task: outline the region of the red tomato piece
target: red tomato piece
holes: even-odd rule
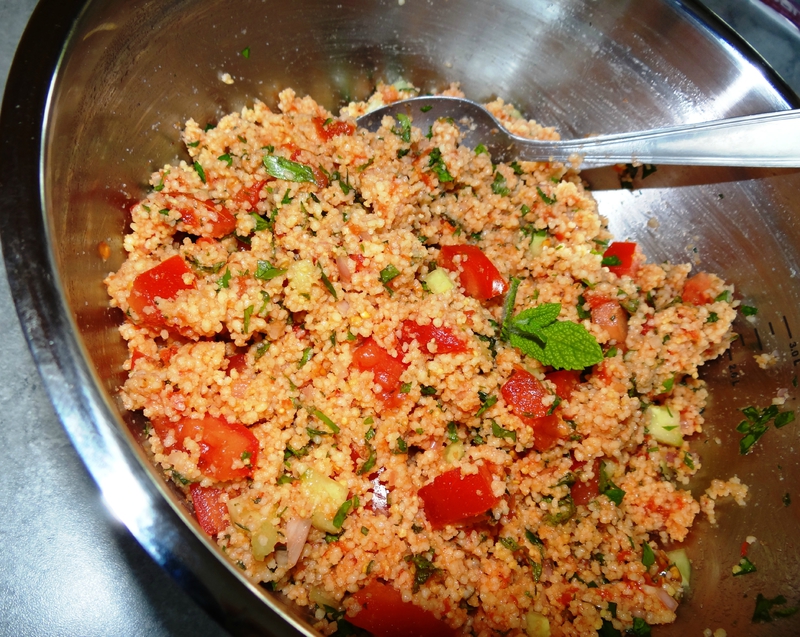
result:
[[[435,341],[438,354],[451,353],[459,353],[467,351],[466,343],[456,336],[451,329],[444,327],[437,327],[430,323],[426,325],[420,325],[412,320],[405,320],[402,325],[400,342],[405,344],[415,339],[419,343],[420,349],[423,353],[429,353],[427,346],[430,341]]]
[[[715,280],[706,272],[700,272],[686,280],[681,297],[684,302],[697,306],[707,304],[713,301],[710,290]]]
[[[163,326],[165,322],[164,318],[156,304],[156,299],[173,300],[183,290],[195,288],[194,275],[190,283],[185,283],[184,276],[192,272],[180,256],[176,255],[164,261],[160,264],[140,274],[135,278],[128,301],[130,307],[136,315],[141,323],[153,326]]]
[[[135,369],[136,364],[139,360],[143,358],[147,358],[143,353],[138,350],[134,350],[131,356],[131,370]]]
[[[267,180],[259,180],[251,186],[247,188],[243,188],[234,195],[233,200],[240,207],[246,202],[250,204],[251,209],[254,209],[260,200],[260,194],[267,182]]]
[[[542,383],[534,376],[525,370],[517,367],[501,389],[501,394],[513,413],[534,430],[534,448],[541,452],[549,450],[559,442],[567,437],[569,432],[559,416],[555,414],[547,414],[550,408],[544,405],[542,401],[549,393]]]
[[[314,122],[319,138],[325,142],[338,135],[351,135],[355,132],[356,126],[349,122],[333,119],[325,119],[321,117],[315,117]]]
[[[369,632],[374,637],[455,637],[455,631],[430,612],[403,600],[401,593],[388,584],[374,580],[362,589],[353,594],[353,598],[362,606],[361,610],[356,615],[345,617],[350,623]]]
[[[603,260],[610,259],[620,262],[616,265],[607,265],[608,269],[619,277],[626,276],[634,276],[638,267],[635,257],[637,243],[633,242],[612,242],[603,254]]]
[[[596,459],[593,464],[593,470],[594,476],[590,479],[586,481],[582,481],[579,474],[577,481],[571,487],[571,495],[576,505],[586,505],[599,495],[599,463]],[[573,462],[571,469],[573,472],[580,473],[581,469],[585,466],[585,462]]]
[[[495,506],[499,500],[491,490],[491,475],[487,467],[482,466],[479,473],[462,476],[460,469],[453,469],[438,476],[430,483],[422,487],[418,492],[423,504],[426,516],[434,529],[438,529],[450,524],[468,523]]]
[[[604,328],[608,334],[610,339],[615,341],[619,345],[624,347],[628,331],[628,321],[627,314],[617,301],[611,300],[607,300],[604,302],[589,302],[591,307],[591,318],[592,322],[599,326]]]
[[[232,370],[236,370],[241,377],[247,366],[246,354],[242,353],[238,353],[231,356],[227,358],[228,362],[227,375],[231,375],[230,374]]]
[[[548,392],[542,383],[535,376],[517,366],[501,389],[501,393],[505,401],[510,405],[512,410],[520,418],[537,418],[546,416],[549,408],[542,403],[542,399],[547,396]]]
[[[181,215],[181,220],[185,231],[190,234],[214,238],[220,238],[230,234],[236,229],[236,217],[222,205],[218,211],[213,202],[206,200],[201,200],[191,195],[179,195],[185,200],[183,204],[177,208]]]
[[[545,378],[555,385],[556,395],[563,400],[568,400],[577,387],[580,383],[580,371],[572,370],[560,370],[546,374]]]
[[[203,530],[211,536],[216,536],[228,527],[227,514],[227,505],[220,499],[224,492],[220,489],[212,487],[203,487],[194,482],[190,487],[190,492],[196,518]]]
[[[242,479],[251,476],[257,460],[259,448],[258,441],[250,430],[242,424],[235,422],[230,423],[223,419],[207,415],[200,419],[185,417],[176,422],[155,419],[151,422],[164,443],[170,430],[174,430],[175,439],[171,445],[164,445],[167,450],[175,448],[184,450],[183,441],[188,437],[197,440],[200,447],[199,470],[208,477],[221,481],[228,481]],[[234,463],[245,465],[233,467]]]
[[[400,379],[407,366],[401,359],[391,356],[370,337],[353,351],[353,364],[359,371],[372,371],[374,375],[374,382],[380,386],[382,390],[379,396],[387,407],[396,408],[403,402],[404,394],[399,393]]]
[[[481,301],[485,301],[505,294],[508,288],[507,283],[493,263],[477,246],[467,245],[448,245],[441,248],[439,259],[439,265],[451,271],[457,271],[460,266],[459,280],[467,295]],[[456,264],[456,257],[460,257],[460,262]]]

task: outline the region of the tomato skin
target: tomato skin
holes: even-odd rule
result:
[[[594,475],[590,480],[583,482],[579,477],[571,487],[571,495],[576,505],[586,505],[599,495],[599,461],[595,460],[593,464],[593,471]],[[571,469],[574,472],[579,472],[585,464],[584,462],[573,462]]]
[[[180,256],[176,255],[167,259],[158,265],[140,274],[135,278],[128,301],[130,307],[138,318],[140,323],[151,326],[165,326],[165,319],[155,303],[156,298],[174,300],[180,291],[195,288],[194,275],[191,282],[187,284],[184,280],[184,274],[192,274],[189,268]]]
[[[625,276],[634,276],[638,268],[634,258],[637,244],[634,242],[613,242],[608,247],[604,253],[602,258],[616,257],[620,260],[620,265],[606,266],[610,271],[620,277]]]
[[[227,505],[220,499],[225,491],[212,487],[203,487],[195,482],[189,486],[196,519],[204,531],[211,536],[216,536],[228,527],[227,514]]]
[[[375,637],[455,637],[455,631],[431,613],[409,602],[403,601],[402,594],[390,585],[374,580],[351,596],[363,607],[356,615],[345,617],[350,623],[369,632]]]
[[[501,394],[506,402],[511,408],[512,412],[534,431],[534,448],[541,453],[552,448],[561,440],[565,439],[569,433],[560,416],[556,414],[548,414],[550,407],[545,406],[541,400],[550,394],[542,383],[534,376],[522,368],[517,367],[501,389]],[[566,387],[565,376],[556,376],[556,381]]]
[[[547,396],[548,392],[542,383],[534,376],[520,367],[516,367],[509,378],[500,390],[504,399],[511,407],[513,412],[521,418],[528,419],[546,416],[549,408],[542,403],[542,399]]]
[[[246,202],[250,204],[250,209],[254,209],[260,200],[260,194],[267,182],[267,180],[259,180],[251,186],[247,188],[243,188],[234,195],[233,200],[240,207]]]
[[[187,437],[197,440],[201,451],[197,467],[205,476],[221,481],[239,480],[251,476],[258,458],[259,444],[253,433],[242,424],[207,415],[202,418],[185,417],[175,422],[153,418],[152,423],[160,438],[164,441],[170,429],[175,431],[175,440],[173,444],[165,447],[168,451],[176,448],[184,451],[183,442]],[[249,454],[249,465],[233,469],[232,464],[236,461],[241,461],[244,454]]]
[[[349,122],[334,119],[326,125],[326,119],[321,117],[317,117],[313,119],[318,135],[322,141],[328,141],[338,135],[352,135],[356,129],[355,125]]]
[[[353,365],[360,371],[372,371],[374,375],[374,382],[380,386],[382,390],[379,395],[381,399],[388,408],[396,408],[403,402],[405,395],[399,393],[401,376],[407,367],[400,358],[392,357],[370,337],[353,351]]]
[[[190,234],[213,238],[220,238],[230,234],[236,229],[236,217],[222,205],[218,211],[212,201],[199,199],[191,195],[179,195],[187,201],[176,209],[181,213],[181,219],[185,231]],[[205,229],[208,224],[211,231]]]
[[[433,529],[439,529],[449,524],[470,522],[496,505],[500,501],[491,490],[491,475],[487,467],[482,466],[477,474],[462,475],[460,469],[453,469],[439,475],[430,483],[420,488],[418,494],[423,503],[425,514]]]
[[[454,334],[452,330],[446,327],[437,327],[430,323],[426,325],[420,325],[412,320],[407,320],[402,323],[400,342],[404,344],[414,340],[418,342],[420,349],[423,353],[429,353],[427,346],[430,341],[435,341],[437,348],[437,354],[466,352],[468,349],[465,342],[460,339]]]
[[[572,370],[558,370],[545,375],[546,379],[555,385],[556,395],[563,400],[568,400],[577,387],[580,383],[580,371]]]
[[[686,280],[681,297],[684,302],[698,306],[710,303],[713,299],[710,292],[710,289],[714,281],[712,277],[706,272],[700,272]]]
[[[627,314],[617,301],[613,300],[609,300],[601,301],[596,299],[593,301],[589,301],[591,308],[591,319],[593,323],[605,329],[610,339],[615,341],[619,345],[624,347],[628,332],[628,319]]]
[[[480,301],[486,301],[505,294],[509,286],[496,267],[477,246],[467,245],[448,245],[441,248],[439,259],[439,265],[451,271],[457,271],[460,265],[459,280],[467,295]],[[461,257],[460,263],[456,264],[455,257]]]
[[[226,375],[230,376],[232,370],[236,370],[241,377],[247,366],[247,358],[245,353],[237,353],[227,358],[228,362],[228,367],[226,371]]]

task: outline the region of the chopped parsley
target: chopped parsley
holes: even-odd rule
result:
[[[455,181],[454,180],[453,176],[449,173],[443,160],[441,150],[437,147],[435,147],[430,154],[428,165],[436,175],[439,181],[443,183]]]
[[[225,153],[217,158],[217,159],[226,163],[229,168],[231,166],[233,161],[231,156],[227,153]]]
[[[406,561],[411,563],[414,567],[414,582],[413,591],[417,592],[421,586],[427,582],[430,577],[437,573],[439,569],[435,567],[432,560],[434,556],[432,550],[426,554],[422,554],[410,555],[405,558]]]
[[[319,264],[320,271],[323,284],[327,290],[333,297],[336,300],[338,300],[338,296],[335,288],[326,274],[323,269],[321,264]]]
[[[229,284],[231,277],[231,273],[229,269],[230,268],[226,268],[225,272],[221,278],[217,282],[218,289],[229,288]]]
[[[258,279],[267,281],[273,279],[286,273],[288,270],[274,267],[268,261],[262,260],[257,260],[257,268],[254,276]]]
[[[761,593],[757,594],[755,610],[751,620],[755,623],[762,622],[771,622],[775,618],[781,618],[788,617],[794,614],[798,611],[798,607],[785,607],[787,600],[783,595],[779,595],[772,599],[765,598]]]
[[[437,391],[435,387],[431,386],[423,385],[421,385],[420,391],[422,396],[432,396],[436,395]]]
[[[391,130],[396,135],[405,143],[410,143],[411,139],[411,123],[410,118],[406,115],[401,113],[396,116],[397,120],[400,125],[399,128],[394,126]]]
[[[339,508],[333,519],[333,526],[338,529],[341,528],[348,513],[359,506],[359,500],[357,496],[344,502]]]
[[[545,194],[539,186],[536,187],[537,193],[541,199],[544,203],[550,205],[555,204],[557,200],[554,195],[552,198]]]
[[[751,573],[758,571],[757,570],[754,564],[745,556],[743,556],[738,563],[732,567],[732,574],[735,576],[739,576]]]
[[[338,434],[340,430],[339,426],[335,424],[332,420],[321,411],[315,408],[311,408],[309,412],[323,422],[334,434]]]
[[[312,357],[313,353],[313,347],[308,347],[303,350],[302,356],[298,363],[298,368],[304,367],[309,361]]]
[[[620,257],[616,255],[610,255],[603,258],[601,262],[601,266],[608,267],[618,266],[622,264]]]
[[[496,396],[480,391],[478,393],[481,405],[478,411],[475,415],[476,417],[480,417],[491,407],[496,403],[498,399]]]
[[[655,563],[655,554],[647,541],[642,544],[642,563],[647,569]]]
[[[509,430],[505,429],[499,425],[496,421],[492,420],[492,434],[496,437],[501,439],[506,438],[510,439],[512,442],[516,442],[517,437],[516,432]]]
[[[625,495],[625,491],[619,488],[607,475],[605,462],[600,463],[599,473],[598,490],[601,495],[604,495],[618,506],[620,505]]]
[[[254,305],[250,305],[245,308],[243,316],[243,334],[247,334],[249,332],[250,320],[252,315],[254,311]]]
[[[768,429],[770,420],[774,422],[775,428],[781,428],[796,420],[794,411],[779,412],[777,405],[771,405],[766,408],[760,409],[750,406],[741,410],[746,418],[737,425],[736,430],[744,435],[739,444],[740,454],[745,455],[750,452],[753,446]]]
[[[486,146],[482,144],[478,144],[474,149],[475,155],[485,154],[489,154],[488,150]]]
[[[200,178],[202,183],[206,184],[206,176],[203,168],[198,161],[194,161],[193,165],[194,169]]]
[[[250,55],[250,48],[249,46],[244,48],[241,52],[242,57],[246,58],[244,59],[249,59]]]
[[[754,316],[758,314],[758,309],[752,306],[742,305],[740,308],[740,310],[744,316]]]
[[[502,196],[507,196],[510,194],[510,190],[506,184],[506,179],[500,172],[496,172],[491,187],[492,193]]]
[[[391,263],[381,270],[379,275],[380,279],[383,284],[387,284],[398,276],[400,275],[400,271]]]

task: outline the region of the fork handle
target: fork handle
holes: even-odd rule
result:
[[[597,136],[585,139],[554,142],[533,142],[514,136],[520,158],[539,161],[548,153],[551,160],[566,162],[575,154],[583,156],[581,167],[597,167],[624,163],[690,165],[770,167],[800,167],[800,110],[783,111],[656,129],[649,131]]]

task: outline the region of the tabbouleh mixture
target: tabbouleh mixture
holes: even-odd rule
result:
[[[690,572],[680,546],[701,506],[683,486],[702,463],[688,442],[702,427],[707,394],[697,368],[729,347],[735,312],[731,286],[709,273],[690,274],[690,265],[648,264],[637,245],[613,240],[577,172],[562,164],[523,162],[495,165],[485,149],[459,146],[459,128],[445,119],[422,131],[406,118],[386,118],[377,134],[356,128],[354,116],[411,94],[383,84],[369,102],[351,104],[336,118],[311,99],[283,90],[276,113],[260,101],[205,128],[189,119],[182,134],[191,159],[153,173],[151,193],[133,208],[126,262],[106,280],[113,304],[127,314],[121,332],[130,349],[122,398],[127,409],[144,412],[154,461],[188,496],[200,525],[248,577],[308,608],[320,633],[392,635],[572,635],[649,634],[649,626],[672,622]],[[511,132],[531,137],[556,140],[556,132],[524,118],[498,99],[487,106]],[[746,496],[745,485],[720,483],[717,491]]]

